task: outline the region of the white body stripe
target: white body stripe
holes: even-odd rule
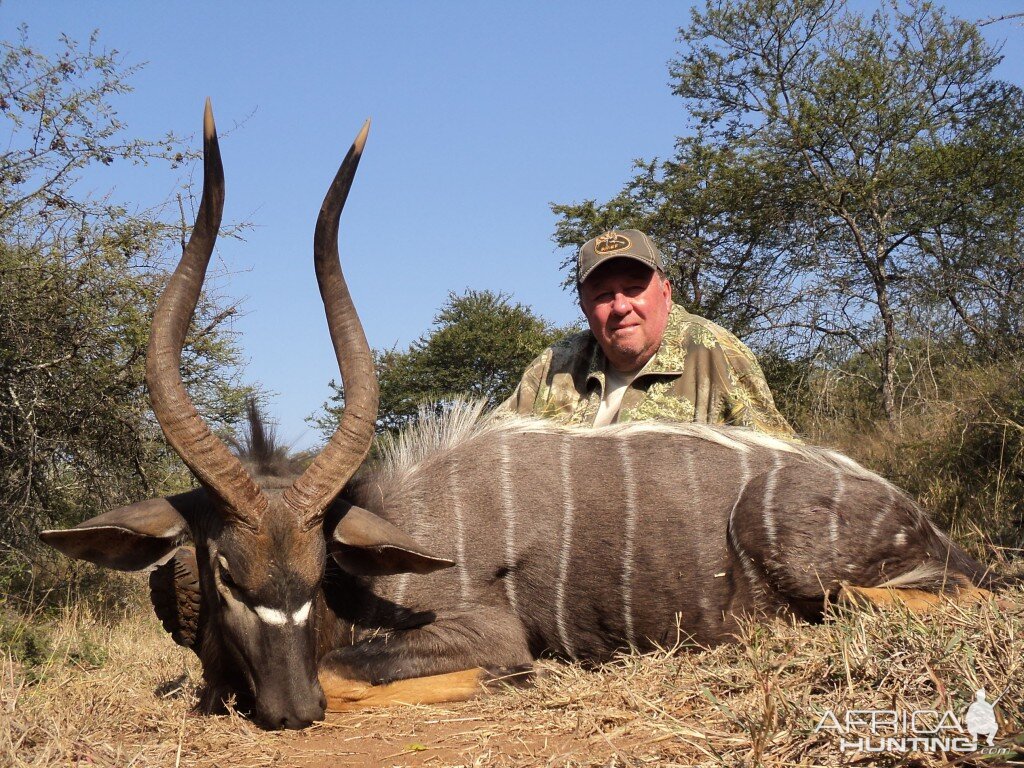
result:
[[[744,493],[751,479],[750,460],[748,453],[742,450],[739,454],[739,458],[741,470],[741,479],[739,492],[732,511],[730,514],[730,520]]]
[[[773,562],[777,562],[781,554],[778,547],[776,526],[774,516],[774,510],[775,494],[779,471],[782,467],[782,456],[777,451],[773,456],[773,465],[765,482],[765,486],[762,510],[765,532],[768,548],[769,559]]]
[[[504,579],[504,586],[507,598],[513,613],[517,613],[517,603],[515,579],[516,575],[515,569],[516,561],[515,534],[516,512],[514,492],[512,480],[511,459],[507,443],[507,433],[502,433],[499,442],[500,457],[499,476],[502,514],[505,522],[505,566],[508,570]]]
[[[829,533],[830,543],[832,547],[832,552],[834,557],[838,555],[839,533],[839,525],[840,517],[839,513],[841,498],[845,491],[844,471],[838,470],[833,473],[836,484],[830,504]]]
[[[460,601],[463,606],[467,605],[469,594],[469,575],[466,565],[465,534],[462,503],[458,485],[460,474],[459,468],[453,456],[451,461],[450,474],[450,491],[455,530],[455,552],[456,567],[460,582]]]
[[[763,579],[754,566],[753,562],[742,546],[737,536],[734,521],[735,513],[749,483],[750,479],[750,468],[749,457],[746,452],[740,452],[741,478],[740,489],[728,519],[728,536],[740,562],[741,567],[750,585],[752,593],[756,596],[760,596],[762,600],[767,599]]]
[[[408,572],[400,574],[393,598],[393,602],[399,605],[403,603],[410,579],[412,574]]]
[[[878,540],[882,523],[888,518],[892,510],[895,498],[892,486],[885,482],[886,496],[886,501],[880,509],[872,523],[869,538],[870,543]]]
[[[688,450],[682,452],[683,498],[690,499],[695,498],[699,485],[694,459],[694,452]],[[706,622],[713,622],[716,611],[713,605],[709,591],[703,591],[698,597],[698,607],[700,608],[702,620]],[[694,551],[695,560],[692,565],[699,573],[716,566],[708,566],[701,547],[697,547]]]
[[[756,597],[759,596],[762,600],[766,600],[767,598],[762,578],[755,568],[751,559],[746,553],[730,529],[730,538],[735,549],[743,572],[747,579],[750,585],[752,594]]]
[[[685,498],[694,498],[698,485],[693,452],[686,450],[683,454],[683,458],[685,481]]]
[[[574,493],[572,481],[570,448],[571,442],[566,435],[561,442],[560,450],[563,515],[561,530],[561,543],[558,561],[558,577],[556,589],[555,618],[560,640],[565,651],[571,658],[575,657],[574,649],[565,624],[565,603],[570,561],[574,519]]]
[[[409,506],[411,516],[408,533],[415,539],[420,536],[420,522],[423,518],[423,500],[420,490],[420,476],[413,474],[406,482],[412,502]],[[403,604],[410,580],[413,574],[405,571],[398,578],[397,584],[392,601],[399,605]]]
[[[625,524],[622,567],[622,584],[623,618],[627,642],[632,646],[636,646],[636,642],[633,619],[632,599],[635,539],[637,510],[637,490],[631,454],[628,440],[624,438],[615,442],[623,471],[623,478],[625,494]]]

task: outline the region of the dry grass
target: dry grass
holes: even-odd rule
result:
[[[977,687],[1007,692],[999,704],[1000,740],[1008,751],[983,763],[998,766],[1024,757],[1024,721],[1024,619],[1019,610],[988,606],[969,609],[950,606],[927,618],[904,613],[845,612],[821,626],[749,625],[742,643],[708,651],[624,657],[597,670],[549,662],[536,687],[446,707],[404,708],[340,716],[300,733],[264,733],[238,717],[200,717],[190,714],[199,672],[195,659],[177,648],[147,615],[105,627],[83,612],[67,614],[54,625],[56,654],[41,666],[25,667],[5,653],[0,689],[0,766],[287,766],[394,765],[565,766],[688,765],[728,766],[855,765],[945,766],[959,757],[934,753],[910,756],[842,754],[834,733],[813,731],[826,707],[840,716],[848,709],[952,710],[961,719]],[[68,651],[84,642],[106,647],[106,659],[89,663]],[[1024,591],[1011,593],[1011,605],[1024,605]]]

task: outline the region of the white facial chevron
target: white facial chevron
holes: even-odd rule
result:
[[[274,626],[280,626],[290,622],[299,625],[304,623],[307,619],[311,608],[311,602],[307,602],[297,610],[290,616],[281,610],[264,606],[255,606],[253,610],[264,623]]]
[[[292,614],[292,621],[296,624],[303,624],[307,620],[311,607],[311,602],[308,602]]]

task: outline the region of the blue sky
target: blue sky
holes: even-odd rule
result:
[[[633,159],[667,155],[687,125],[681,102],[670,94],[666,64],[677,51],[676,29],[687,22],[689,3],[633,2],[488,3],[476,2],[281,3],[277,2],[70,2],[6,0],[0,4],[0,28],[8,39],[19,22],[28,23],[31,43],[46,48],[63,32],[83,41],[97,28],[105,45],[146,66],[133,80],[135,92],[117,104],[133,135],[197,134],[205,96],[211,96],[220,131],[234,128],[221,142],[227,177],[226,219],[253,222],[243,241],[221,241],[217,256],[231,275],[223,293],[244,299],[245,315],[236,322],[249,361],[245,375],[274,393],[272,410],[284,439],[304,448],[319,439],[302,421],[330,394],[326,383],[337,374],[311,264],[312,227],[327,185],[364,119],[372,116],[373,128],[341,225],[341,254],[348,280],[373,347],[404,346],[424,332],[449,291],[486,288],[506,291],[558,324],[579,318],[571,296],[562,290],[558,265],[565,256],[551,242],[555,221],[548,203],[608,198],[627,180]],[[143,208],[158,203],[173,189],[174,175],[155,167],[113,169],[88,181]],[[1003,78],[1024,82],[1024,34],[1013,22],[986,27],[990,40],[1006,40]],[[947,3],[947,7],[971,19],[1024,9],[1024,3]]]

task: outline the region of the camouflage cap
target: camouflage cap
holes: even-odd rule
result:
[[[580,249],[578,256],[577,284],[582,284],[597,267],[609,260],[619,258],[627,258],[639,261],[651,268],[664,270],[663,257],[648,235],[638,230],[628,229],[626,230],[610,230],[586,242]]]

